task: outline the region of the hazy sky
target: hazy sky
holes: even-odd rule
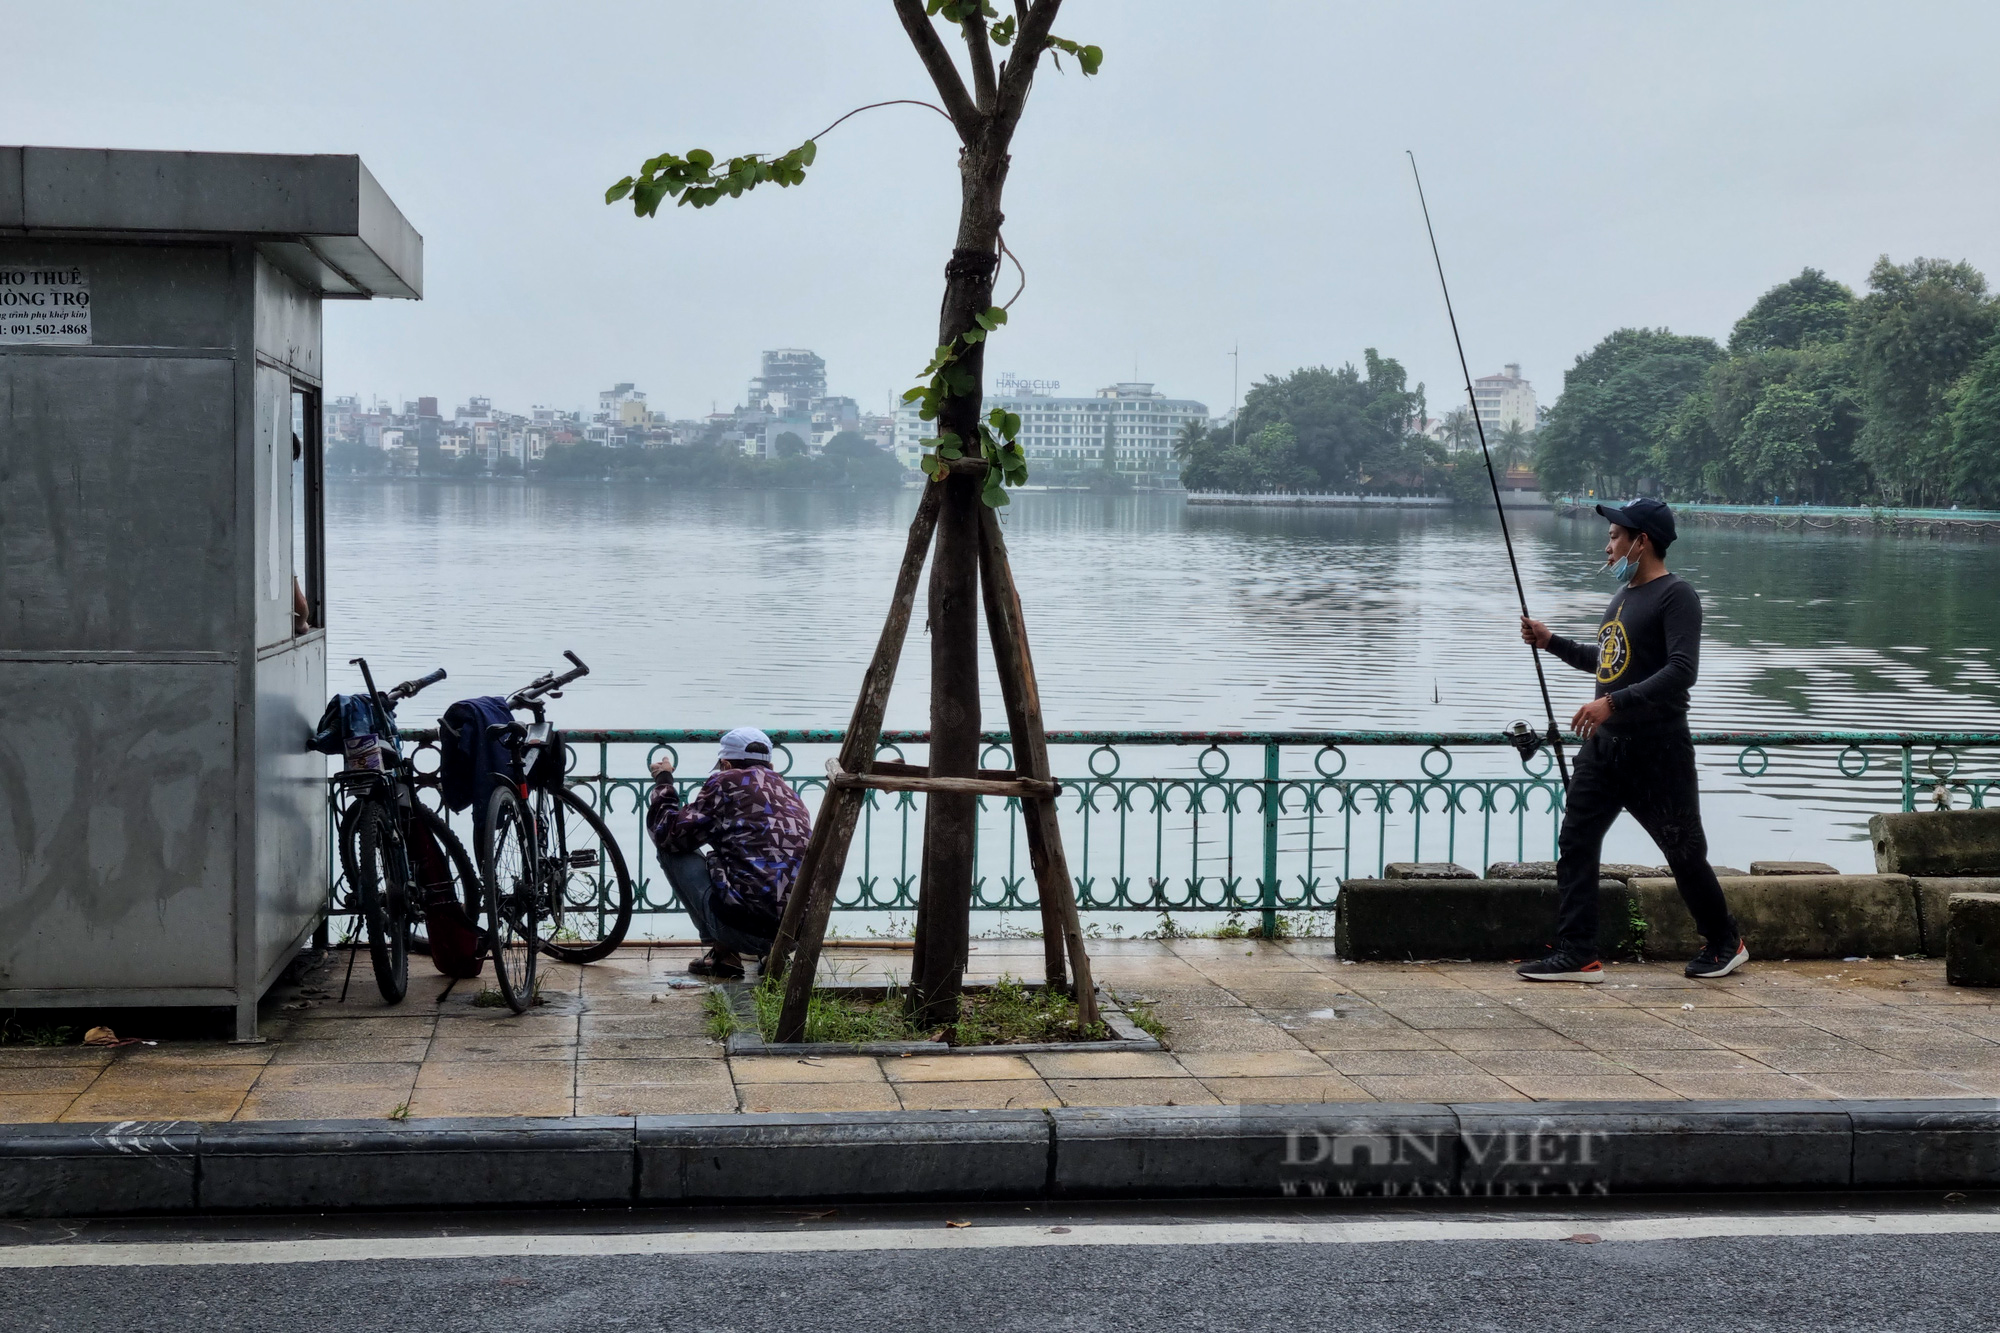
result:
[[[1999,278],[2000,6],[1986,3],[1294,3],[1068,0],[1056,31],[1107,51],[1098,78],[1043,68],[1015,144],[1005,231],[1030,280],[987,364],[1083,392],[1132,374],[1225,411],[1231,396],[1230,346],[1241,342],[1243,384],[1302,365],[1357,360],[1366,346],[1401,359],[1441,408],[1462,393],[1403,150],[1419,154],[1475,375],[1518,360],[1547,403],[1573,359],[1612,328],[1642,323],[1721,337],[1757,293],[1811,264],[1859,287],[1877,255],[1965,258]],[[658,150],[782,151],[864,101],[934,95],[886,0],[541,5],[410,3],[0,3],[9,50],[43,53],[0,117],[8,143],[359,154],[426,239],[426,300],[327,305],[329,389],[390,397],[491,395],[501,407],[585,405],[614,380],[633,380],[676,416],[736,403],[763,347],[806,346],[827,358],[831,387],[879,410],[928,356],[959,197],[950,127],[920,107],[870,111],[826,137],[806,185],[643,221],[601,202],[603,187]]]

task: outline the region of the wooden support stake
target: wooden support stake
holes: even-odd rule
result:
[[[996,513],[981,507],[979,548],[981,581],[989,630],[1013,742],[1016,771],[1046,782],[1051,777],[1045,729],[1021,605]],[[1062,986],[1064,954],[1068,962],[1081,1024],[1098,1022],[1094,983],[1062,844],[1054,793],[1022,800],[1026,838],[1042,907],[1047,983]]]
[[[830,787],[841,790],[856,789],[895,792],[934,793],[1026,799],[1055,796],[1060,786],[1052,781],[1025,778],[1012,771],[982,770],[979,777],[933,777],[926,772],[917,774],[849,773],[839,768],[837,760],[829,760],[828,765]]]
[[[786,976],[787,994],[778,1029],[782,1040],[800,1040],[829,915],[865,793],[827,791],[767,963],[773,975]],[[911,525],[888,616],[864,679],[840,752],[842,768],[863,774],[871,769],[888,700],[912,613],[916,588],[936,527],[944,487],[934,483],[926,487]]]

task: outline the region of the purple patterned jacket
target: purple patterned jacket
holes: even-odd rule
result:
[[[811,832],[810,816],[787,781],[766,764],[711,772],[692,802],[683,806],[671,774],[657,780],[648,805],[646,826],[663,862],[667,855],[693,852],[708,843],[710,873],[724,918],[764,918],[773,929],[794,881]]]

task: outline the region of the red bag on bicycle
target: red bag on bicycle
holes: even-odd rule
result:
[[[421,886],[431,958],[440,974],[466,980],[479,976],[483,968],[480,932],[454,891],[449,861],[428,819],[420,817],[410,823],[416,871]]]

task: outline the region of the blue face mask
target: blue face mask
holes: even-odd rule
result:
[[[1606,567],[1609,574],[1615,582],[1621,585],[1628,584],[1638,571],[1639,563],[1631,557],[1625,557]]]

